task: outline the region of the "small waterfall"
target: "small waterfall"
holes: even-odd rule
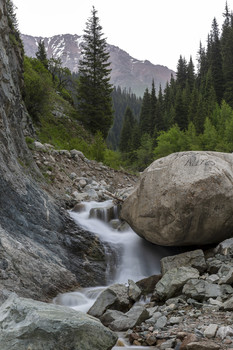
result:
[[[120,230],[112,227],[110,223],[118,218],[118,207],[114,206],[112,200],[103,202],[83,202],[85,209],[79,212],[70,212],[71,217],[80,225],[85,229],[97,235],[101,241],[106,242],[106,253],[108,264],[107,272],[108,274],[107,278],[108,284],[117,283],[127,283],[129,278],[136,281],[152,275],[160,273],[160,261],[162,257],[168,255],[168,249],[166,248],[154,245],[146,241],[140,237],[128,226],[124,229]],[[94,302],[99,293],[103,290],[104,287],[95,288],[87,288],[71,293],[66,293],[55,298],[54,303],[66,305],[82,311],[87,311]],[[114,258],[109,252],[107,247],[108,245],[116,251]]]

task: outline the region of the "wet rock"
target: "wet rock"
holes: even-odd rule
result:
[[[117,340],[117,335],[110,330],[106,328],[96,319],[83,313],[61,306],[39,302],[31,299],[20,298],[13,295],[0,307],[0,336],[1,350],[23,350],[28,349],[65,350],[63,349],[72,350],[108,350],[112,348]]]
[[[86,209],[85,204],[81,203],[77,203],[73,208],[72,211],[75,212],[80,213],[85,211]]]

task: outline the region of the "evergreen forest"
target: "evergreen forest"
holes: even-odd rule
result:
[[[100,161],[114,168],[123,167],[133,171],[142,171],[154,160],[174,152],[193,150],[209,150],[223,152],[233,152],[233,15],[226,4],[223,15],[223,24],[221,29],[214,17],[205,46],[201,42],[197,52],[197,70],[191,56],[188,62],[181,54],[178,61],[176,75],[171,77],[164,90],[156,91],[153,78],[151,76],[151,87],[146,89],[142,98],[138,98],[133,92],[117,87],[111,86],[110,81],[109,55],[106,51],[106,45],[95,7],[85,29],[86,41],[83,47],[83,58],[81,62],[79,74],[72,74],[69,69],[62,66],[61,60],[47,57],[43,42],[39,43],[36,58],[24,57],[24,83],[23,98],[33,123],[34,131],[27,141],[31,148],[34,139],[53,144],[56,148],[77,149],[82,151],[88,158]],[[16,45],[21,45],[16,21],[10,0],[9,1],[9,16],[12,22],[12,39]]]
[[[129,110],[126,111],[122,128],[119,147],[122,153],[122,157],[128,160],[135,169],[142,170],[154,160],[174,152],[193,150],[207,150],[223,152],[233,152],[233,16],[226,3],[221,31],[215,18],[213,20],[210,33],[208,34],[206,48],[201,43],[197,54],[197,73],[191,56],[188,62],[184,57],[180,56],[177,65],[176,77],[172,76],[165,89],[156,93],[153,80],[151,90],[146,89],[143,97],[139,120],[133,115],[129,116]]]

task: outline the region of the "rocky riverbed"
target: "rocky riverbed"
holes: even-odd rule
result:
[[[129,344],[136,346],[150,346],[154,349],[169,350],[173,349],[180,350],[198,350],[233,349],[233,290],[232,286],[233,276],[233,264],[232,260],[233,246],[233,238],[220,243],[217,247],[204,252],[200,249],[161,259],[162,275],[154,276],[137,282],[129,281],[128,286],[121,284],[112,285],[100,295],[88,313],[100,319],[103,324],[114,331],[121,332],[123,338],[128,340],[118,340],[119,347]]]

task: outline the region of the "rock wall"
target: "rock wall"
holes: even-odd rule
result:
[[[21,90],[23,82],[22,75],[22,50],[15,40],[8,23],[6,4],[6,0],[0,0],[0,140],[0,304],[10,292],[14,291],[21,296],[44,300],[51,297],[58,293],[78,284],[88,285],[90,281],[95,284],[103,284],[105,269],[105,262],[104,249],[100,242],[90,234],[77,228],[65,212],[59,209],[53,199],[46,194],[32,178],[31,173],[42,182],[42,177],[26,145],[23,133],[23,129],[27,116],[25,108],[22,102]]]

